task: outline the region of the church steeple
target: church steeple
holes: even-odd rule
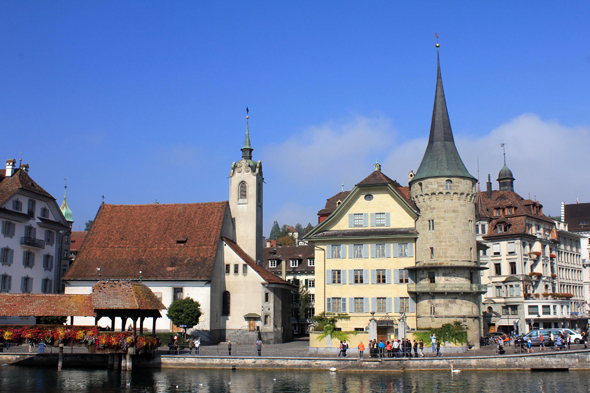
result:
[[[243,147],[241,148],[242,154],[242,158],[248,160],[252,160],[252,153],[253,149],[250,142],[249,129],[249,122],[248,124],[249,118],[249,110],[250,109],[246,108],[247,113],[246,120],[246,133]]]
[[[457,177],[475,179],[466,169],[460,157],[455,145],[451,127],[443,88],[440,64],[439,51],[439,45],[437,42],[437,78],[435,95],[429,140],[424,156],[415,176],[412,180],[412,183],[422,179],[436,177]]]
[[[70,228],[74,221],[73,218],[73,214],[71,210],[69,208],[67,204],[67,200],[66,196],[67,192],[67,185],[65,185],[64,196],[64,198],[61,206],[60,209],[66,220],[70,225]]]
[[[514,191],[514,179],[512,171],[507,167],[506,162],[505,144],[503,142],[501,145],[502,149],[503,147],[504,164],[498,175],[499,191]]]

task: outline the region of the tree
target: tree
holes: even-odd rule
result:
[[[285,236],[278,238],[277,243],[278,244],[283,247],[292,246],[294,246],[295,245],[293,237],[289,236],[290,235],[285,235]]]
[[[278,222],[276,221],[274,221],[273,225],[270,232],[269,238],[275,240],[277,240],[279,236],[278,236],[280,232],[280,228]]]
[[[294,315],[298,320],[307,318],[307,311],[310,306],[310,301],[311,297],[307,287],[304,285],[298,285],[298,289],[293,291],[292,295],[292,306],[294,311]],[[296,284],[300,284],[298,279]]]
[[[37,319],[36,323],[40,325],[62,325],[67,322],[67,318],[66,316],[54,317],[50,317],[45,316],[41,317],[39,317],[35,318]]]
[[[318,338],[320,341],[329,336],[333,339],[341,341],[349,340],[349,332],[345,332],[336,330],[336,322],[344,320],[350,320],[350,315],[341,313],[336,314],[332,313],[323,312],[320,314],[312,317],[312,321],[316,323],[314,330],[317,331],[324,331]],[[351,333],[356,334],[355,331]]]
[[[280,231],[278,235],[277,239],[288,235],[289,233],[289,231],[290,225],[284,224],[286,225],[281,226]]]
[[[189,297],[175,301],[168,307],[167,316],[176,327],[183,327],[184,331],[193,327],[199,323],[199,319],[201,315],[200,304]]]
[[[311,223],[307,223],[309,224],[304,228],[303,233],[302,235],[304,236],[306,235],[314,228]]]
[[[93,224],[93,220],[88,220],[85,224],[85,229],[83,230],[88,231],[91,229],[91,228]]]
[[[296,231],[298,232],[300,236],[303,236],[304,234],[304,230],[303,226],[299,223],[298,222],[295,226]]]

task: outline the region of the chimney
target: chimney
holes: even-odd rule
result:
[[[11,177],[14,173],[15,169],[16,161],[15,159],[10,159],[6,161],[6,165],[5,176],[7,177]]]
[[[488,180],[486,184],[487,198],[490,199],[491,199],[492,195],[492,186],[490,174],[488,174]]]
[[[565,222],[565,203],[563,200],[561,203],[561,221],[562,223]]]

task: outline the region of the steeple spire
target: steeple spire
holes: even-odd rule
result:
[[[475,180],[473,176],[469,174],[459,155],[455,145],[449,117],[443,88],[440,63],[439,46],[438,41],[436,45],[437,51],[437,79],[434,104],[428,145],[421,163],[412,182],[425,178],[440,177],[458,177],[467,178]]]
[[[251,160],[252,158],[252,153],[253,149],[250,142],[249,129],[249,110],[247,106],[246,111],[247,111],[246,122],[246,133],[245,137],[244,144],[241,150],[242,152],[242,158],[243,158],[247,160]]]
[[[67,200],[66,196],[67,192],[67,183],[64,185],[64,198],[61,206],[60,209],[66,220],[70,225],[74,222],[73,219],[73,214],[71,210],[69,208],[67,204]],[[63,179],[66,183],[68,179]]]

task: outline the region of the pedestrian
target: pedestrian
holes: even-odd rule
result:
[[[406,357],[411,358],[412,356],[412,344],[410,340],[408,339],[406,339]]]
[[[417,358],[418,356],[418,343],[414,338],[413,343],[414,357]]]
[[[571,348],[571,343],[572,339],[571,334],[567,334],[566,339],[567,345],[567,349],[570,350]]]
[[[419,342],[419,353],[421,357],[422,357],[426,356],[424,354],[424,343],[422,339],[420,339]]]
[[[200,355],[200,346],[201,342],[200,341],[200,337],[197,337],[195,340],[195,355]]]
[[[263,348],[264,346],[261,339],[260,338],[256,341],[255,346],[257,349],[258,356],[261,357],[262,346]],[[345,354],[344,355],[345,357]]]
[[[192,337],[189,337],[189,355],[192,355],[193,354],[194,344],[194,339],[193,341]]]
[[[430,336],[432,348],[432,351],[433,353],[436,352],[436,334],[434,334]]]
[[[378,345],[379,354],[379,358],[382,359],[384,355],[384,352],[386,347],[382,340],[381,339]]]
[[[343,357],[347,357],[346,352],[348,348],[348,344],[347,344],[346,340],[344,340],[343,345]]]
[[[542,333],[541,333],[539,337],[540,347],[540,351],[544,351],[545,349],[544,337]]]
[[[584,330],[582,333],[582,342],[584,345],[584,349],[587,349],[587,334],[588,336],[587,330]]]
[[[393,356],[396,358],[399,357],[399,349],[400,345],[399,340],[395,339],[392,345],[393,352]]]
[[[555,342],[555,344],[557,348],[557,350],[561,351],[562,347],[562,340],[560,335],[557,335]]]
[[[365,347],[362,341],[361,341],[358,346],[359,354],[359,359],[363,359],[363,353],[365,349]]]
[[[441,352],[440,351],[440,341],[437,339],[435,344],[436,348],[436,357],[441,357],[443,356]]]
[[[527,340],[527,349],[528,353],[534,352],[534,350],[532,348],[532,344],[530,336],[529,336]]]
[[[228,356],[231,356],[232,346],[231,341],[228,341]]]
[[[339,348],[338,358],[339,356],[340,358],[343,354],[343,341],[340,341]]]
[[[389,341],[387,341],[386,345],[387,357],[390,358],[392,357],[392,343]]]

